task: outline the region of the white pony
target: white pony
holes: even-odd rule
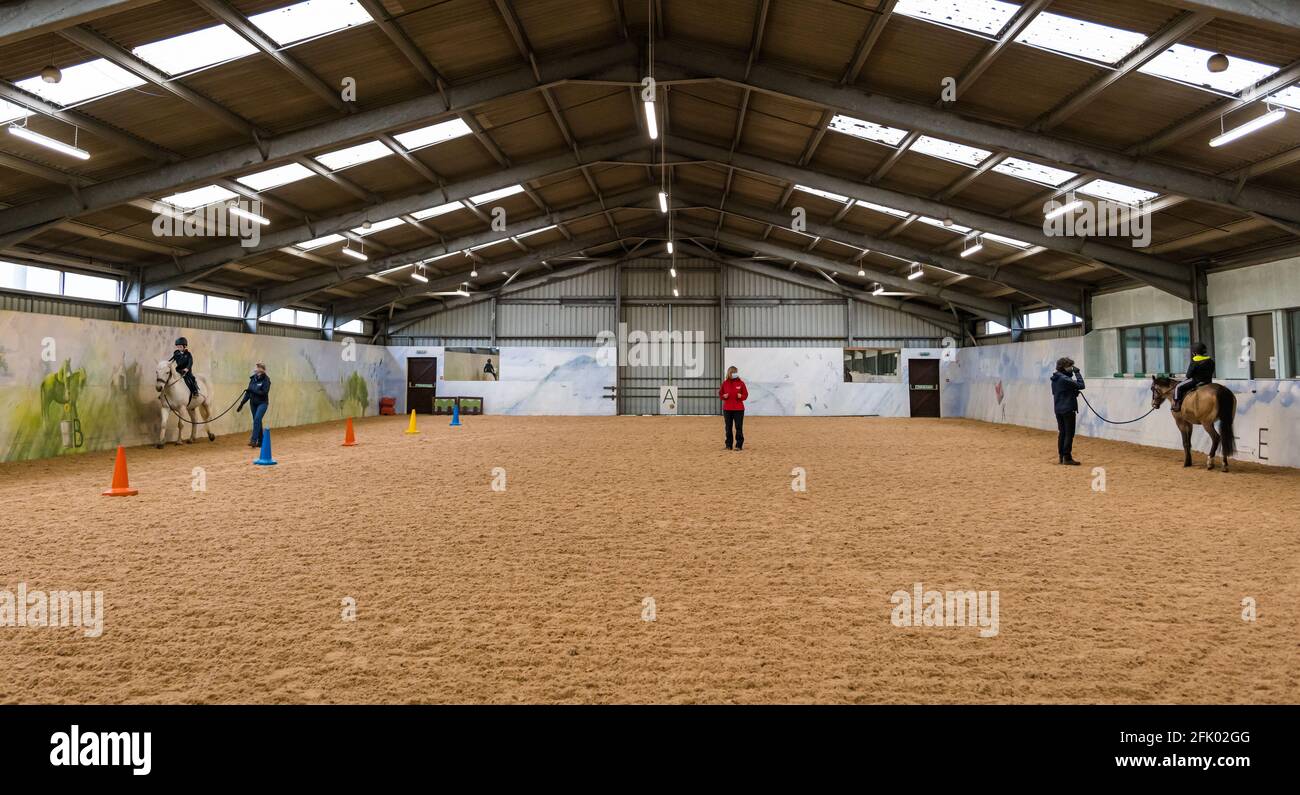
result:
[[[159,395],[162,422],[159,439],[155,446],[159,449],[163,448],[167,440],[169,418],[175,418],[177,430],[176,445],[181,444],[183,432],[182,411],[188,414],[191,432],[186,444],[193,444],[200,423],[196,421],[195,410],[199,411],[208,440],[215,441],[216,437],[207,427],[210,417],[208,398],[211,392],[207,378],[196,376],[199,387],[199,394],[192,398],[182,376],[175,370],[174,362],[169,359],[160,362],[157,367],[155,388]]]

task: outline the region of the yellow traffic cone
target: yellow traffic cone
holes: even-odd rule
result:
[[[418,434],[416,419],[416,413],[413,409],[410,414],[410,418],[408,428],[405,433],[408,434]]]

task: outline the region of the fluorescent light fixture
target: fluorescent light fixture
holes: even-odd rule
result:
[[[657,121],[654,100],[643,102],[648,133],[651,140],[657,140],[658,136]]]
[[[912,265],[912,269],[907,278],[910,280],[915,280],[921,278],[924,274],[924,269],[920,262],[914,262]]]
[[[1210,140],[1209,147],[1219,147],[1281,120],[1287,112],[1279,108],[1251,120]]]
[[[1045,219],[1051,219],[1057,217],[1080,207],[1083,202],[1079,199],[1078,198],[1061,205],[1045,214]]]
[[[345,239],[342,235],[336,234],[331,234],[306,241],[296,244],[296,247],[305,250],[310,250],[342,241]]]
[[[873,295],[881,295],[884,291],[883,285],[876,283],[873,285],[872,292]]]
[[[352,249],[350,247],[346,247],[340,252],[361,261],[365,261],[368,260],[368,256],[360,251]]]
[[[991,240],[1016,248],[1023,249],[1028,248],[1030,244],[1026,242],[994,233],[985,232],[980,235],[982,240]]]
[[[677,272],[675,268],[676,267],[670,267],[670,274],[672,278],[676,278],[677,276]]]
[[[968,248],[964,248],[960,256],[963,257],[968,257],[984,249],[983,243],[977,237],[975,240],[975,245]]]
[[[674,297],[679,297],[680,294],[678,288],[673,287],[673,293]]]
[[[667,194],[663,191],[658,192],[658,200],[661,213],[666,214],[668,211]]]
[[[89,152],[78,147],[68,144],[35,132],[25,127],[9,126],[9,133],[39,145],[82,160],[87,160],[91,157]]]
[[[252,220],[262,225],[270,225],[269,219],[245,209],[242,208],[237,205],[230,205],[228,209],[231,214]]]
[[[424,283],[428,283],[428,278],[417,270],[413,271],[411,275],[412,279]]]
[[[668,240],[666,246],[666,250],[668,254],[674,254],[674,244],[672,240]]]

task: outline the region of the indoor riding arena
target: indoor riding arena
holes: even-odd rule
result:
[[[0,5],[0,701],[9,704],[1296,704],[1300,689],[1300,17],[1258,0],[38,0]]]

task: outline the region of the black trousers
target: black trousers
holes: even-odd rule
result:
[[[734,426],[734,446],[738,449],[743,447],[744,442],[743,425],[745,411],[741,410],[724,410],[725,436],[725,444],[728,449],[733,448],[733,424]]]
[[[1076,413],[1071,411],[1066,413],[1057,413],[1056,417],[1058,428],[1058,457],[1063,458],[1072,458],[1072,448],[1076,427]]]

